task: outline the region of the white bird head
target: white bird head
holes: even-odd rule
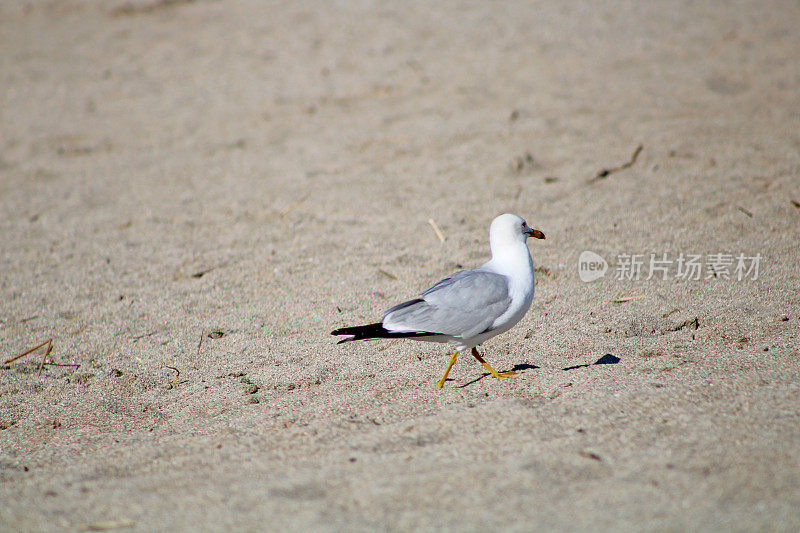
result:
[[[490,227],[490,244],[494,250],[495,246],[501,246],[516,241],[525,242],[528,237],[533,237],[539,239],[545,239],[545,235],[540,230],[529,227],[524,219],[514,214],[507,213],[499,216],[494,219]]]

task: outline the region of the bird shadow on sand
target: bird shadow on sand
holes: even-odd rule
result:
[[[532,369],[537,369],[541,367],[534,365],[526,363],[516,364],[510,371],[517,372],[521,372],[525,370]],[[490,373],[483,373],[482,375],[475,379],[457,387],[458,388],[463,388],[473,384],[491,375]]]
[[[611,354],[605,354],[595,362],[590,364],[583,364],[566,367],[561,370],[568,371],[577,369],[590,367],[596,365],[617,364],[621,359]],[[526,363],[516,364],[511,370],[515,372],[521,372],[525,370],[541,368],[538,366]],[[473,384],[491,375],[490,373],[483,373],[482,375],[462,385],[457,386],[457,388],[464,388]]]
[[[605,354],[599,359],[595,362],[591,364],[583,364],[566,367],[562,370],[567,371],[576,369],[589,367],[593,365],[616,364],[620,361],[620,358],[615,356],[611,354]]]

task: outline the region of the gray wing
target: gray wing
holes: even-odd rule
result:
[[[507,310],[511,302],[508,289],[508,278],[502,275],[482,270],[464,270],[444,278],[421,294],[420,298],[399,304],[386,311],[383,320],[384,327],[392,331],[408,331],[437,333],[457,337],[467,338],[483,332],[490,328],[494,321]]]

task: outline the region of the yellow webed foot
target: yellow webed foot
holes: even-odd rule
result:
[[[472,354],[492,375],[496,378],[500,379],[514,375],[516,372],[512,371],[508,371],[500,373],[496,371],[481,357],[476,348],[472,347]]]
[[[437,388],[442,388],[451,369],[455,363],[460,352],[456,351],[452,355],[449,363],[443,376],[437,383]]]

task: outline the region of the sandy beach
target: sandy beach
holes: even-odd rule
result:
[[[428,2],[41,1],[0,3],[0,362],[50,340],[50,344],[0,367],[0,531],[134,530],[355,531],[800,531],[800,119],[800,5],[796,2]],[[530,311],[514,329],[487,342],[481,351],[494,368],[518,374],[498,381],[471,357],[461,357],[441,390],[435,386],[448,361],[448,346],[400,340],[336,344],[330,330],[380,320],[383,311],[458,269],[476,267],[489,259],[488,228],[494,216],[516,212],[548,237],[528,242],[536,268],[536,295]]]

